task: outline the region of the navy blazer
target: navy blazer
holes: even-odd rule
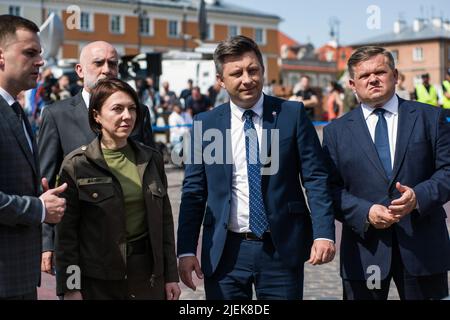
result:
[[[447,122],[441,109],[416,102],[408,101],[399,98],[399,107],[397,141],[391,181],[386,177],[365,121],[361,106],[325,127],[323,147],[333,160],[331,164],[334,174],[331,181],[336,209],[337,219],[343,222],[341,249],[341,277],[350,280],[365,280],[372,274],[368,270],[370,265],[380,266],[382,279],[386,278],[390,270],[392,251],[392,232],[396,233],[402,260],[407,271],[412,275],[419,276],[446,272],[450,265],[450,246],[443,205],[450,200],[450,126]],[[370,207],[374,204],[389,206],[392,200],[401,196],[395,187],[397,181],[414,189],[417,198],[419,209],[414,211],[389,228],[377,230],[371,226],[365,233],[364,226]]]
[[[313,125],[307,117],[302,104],[264,95],[263,118],[263,129],[268,129],[269,133],[267,137],[269,153],[274,157],[276,153],[272,148],[275,144],[270,129],[277,129],[279,133],[278,171],[271,175],[263,175],[262,180],[263,197],[273,243],[286,267],[297,267],[309,258],[313,238],[326,238],[334,240],[335,234],[331,195],[327,188],[328,175],[322,150]],[[209,164],[204,161],[186,165],[180,209],[178,233],[178,254],[196,253],[197,243],[203,220],[202,269],[206,276],[210,276],[218,265],[226,239],[230,214],[232,175],[232,160],[225,164],[215,163]],[[209,129],[217,129],[228,139],[227,129],[231,128],[231,112],[229,102],[210,111],[198,114],[194,119],[203,125],[200,134]],[[203,141],[198,148],[202,153],[207,147],[212,148],[212,141]],[[227,144],[223,143],[223,158],[231,157],[231,151],[227,148]],[[306,190],[308,197],[309,211],[302,189],[302,183]],[[190,142],[194,148],[194,133]],[[191,153],[192,160],[196,152]]]

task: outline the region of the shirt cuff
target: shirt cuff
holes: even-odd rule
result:
[[[42,212],[41,223],[43,223],[45,219],[46,214],[46,210],[44,200],[40,198],[39,199],[41,200],[42,206]]]
[[[177,257],[180,258],[185,257],[189,257],[194,256],[195,258],[195,254],[193,253],[183,253],[185,254],[181,254]]]
[[[327,238],[316,238],[318,239],[314,239],[314,241],[319,240],[324,240],[332,242],[333,244],[336,243],[332,240]]]

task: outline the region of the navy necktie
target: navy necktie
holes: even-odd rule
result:
[[[261,238],[264,232],[268,230],[268,223],[263,201],[261,187],[261,166],[259,156],[259,149],[257,133],[252,119],[254,114],[253,110],[246,110],[244,113],[245,120],[244,127],[246,151],[247,167],[249,190],[249,220],[250,230],[256,235]]]
[[[377,108],[373,111],[378,117],[378,121],[375,130],[375,144],[379,158],[383,166],[385,172],[389,180],[391,178],[392,170],[390,149],[388,132],[387,123],[384,114],[386,110],[382,108]]]
[[[25,125],[25,127],[27,131],[28,137],[29,135],[30,140],[33,140],[33,134],[31,126],[20,104],[16,101],[11,105],[11,106],[14,111],[19,119],[20,120],[22,126],[22,120]]]

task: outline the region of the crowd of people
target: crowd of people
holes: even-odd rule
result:
[[[337,83],[330,83],[327,110],[333,120],[325,127],[322,146],[310,118],[319,99],[309,87],[309,78],[303,77],[294,96],[289,101],[264,93],[264,59],[257,44],[250,38],[240,35],[221,41],[214,52],[217,80],[207,96],[191,83],[177,96],[165,82],[161,92],[156,91],[150,78],[137,85],[137,90],[118,77],[118,53],[112,45],[104,41],[91,42],[82,48],[75,70],[80,80],[78,92],[72,96],[66,79],[50,80],[39,72],[43,65],[38,27],[32,22],[19,16],[0,15],[0,300],[36,300],[41,271],[56,276],[56,294],[66,300],[90,300],[179,299],[180,293],[179,280],[195,291],[194,275],[204,280],[206,300],[251,300],[254,292],[258,299],[303,299],[304,262],[314,265],[329,263],[336,255],[335,218],[343,223],[340,255],[343,300],[387,300],[391,279],[395,282],[400,298],[406,300],[442,299],[448,295],[447,273],[450,268],[450,242],[443,205],[450,200],[450,124],[444,109],[403,99],[395,93],[399,77],[392,55],[382,47],[362,47],[355,50],[348,62],[348,91],[358,98],[357,107],[346,109],[345,94]],[[194,149],[185,165],[176,241],[163,157],[155,147],[152,122],[164,113],[170,113],[169,124],[184,135],[186,116],[194,121],[190,144]],[[57,100],[41,108],[38,137],[19,102],[21,92],[39,87],[40,82],[47,93],[39,96]],[[207,135],[212,132],[228,139],[222,145]],[[373,268],[378,268],[376,284],[372,286]],[[196,256],[201,236],[201,262]]]

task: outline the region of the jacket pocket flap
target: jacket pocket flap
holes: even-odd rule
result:
[[[114,189],[112,183],[99,183],[95,184],[91,183],[92,184],[79,185],[79,196],[80,200],[93,203],[97,203],[114,196]]]

